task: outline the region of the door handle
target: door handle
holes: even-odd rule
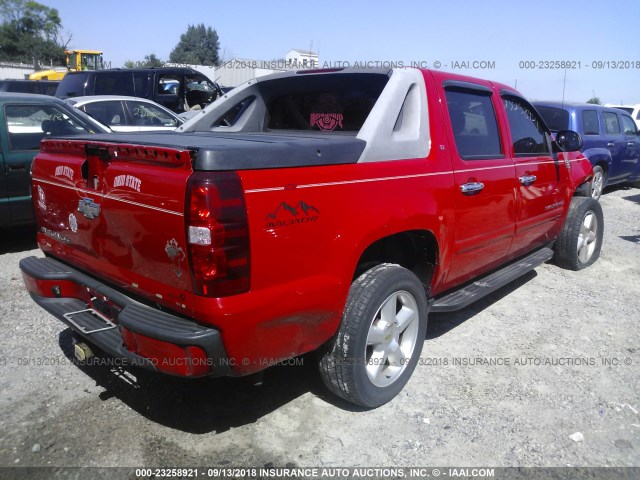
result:
[[[478,193],[484,188],[484,184],[480,182],[470,182],[464,184],[460,186],[460,189],[462,193],[468,195],[472,195]]]
[[[534,183],[537,179],[538,178],[534,175],[526,175],[519,177],[519,180],[522,185],[527,186],[528,186]]]
[[[11,171],[22,171],[26,170],[25,164],[23,163],[9,163],[8,165],[8,169]]]
[[[612,142],[608,142],[607,145],[607,147],[611,147],[610,148],[614,147],[614,143]]]
[[[633,142],[629,142],[626,144],[630,147],[634,146],[636,144]]]

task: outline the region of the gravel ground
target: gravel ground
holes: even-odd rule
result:
[[[25,292],[17,264],[20,258],[40,254],[32,240],[32,229],[4,231],[0,245],[0,392],[0,466],[256,466],[293,464],[303,466],[640,466],[640,299],[640,189],[622,188],[607,192],[601,200],[605,216],[605,237],[600,260],[584,272],[568,272],[547,263],[512,285],[458,313],[431,315],[421,362],[406,388],[395,400],[377,410],[363,411],[332,397],[323,387],[310,356],[294,364],[269,369],[259,387],[244,379],[226,379],[187,381],[137,372],[116,371],[104,366],[79,366],[72,362],[71,333],[63,324],[36,306]]]

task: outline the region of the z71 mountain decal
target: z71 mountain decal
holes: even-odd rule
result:
[[[318,221],[320,211],[315,207],[310,205],[303,201],[299,201],[294,207],[285,202],[280,203],[272,213],[267,214],[265,220],[266,224],[266,228],[271,228],[288,226]]]

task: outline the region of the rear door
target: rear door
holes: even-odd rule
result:
[[[456,186],[454,191],[456,210],[455,236],[453,259],[445,282],[450,286],[462,283],[504,262],[510,247],[515,228],[515,172],[512,160],[504,151],[495,106],[495,93],[487,86],[473,83],[454,81],[444,81],[446,106],[450,123],[449,135],[455,148],[452,158]]]
[[[503,112],[505,115],[510,137],[506,151],[513,160],[515,167],[517,204],[516,231],[510,253],[514,256],[522,254],[555,238],[559,221],[565,206],[562,183],[566,181],[566,176],[562,176],[561,167],[567,168],[553,157],[551,143],[551,135],[537,111],[526,100],[512,92],[502,91]]]
[[[108,126],[115,131],[135,131],[135,129],[130,128],[123,102],[120,100],[106,100],[102,101],[89,102],[79,107],[79,109],[83,111],[103,124]]]

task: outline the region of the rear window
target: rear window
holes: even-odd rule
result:
[[[261,87],[267,100],[268,129],[273,130],[303,130],[323,132],[356,132],[360,130],[389,79],[388,75],[367,73],[363,74],[327,74],[310,77],[302,76],[276,82],[265,82]]]
[[[473,90],[458,90],[454,88],[447,88],[445,92],[449,115],[458,153],[464,160],[500,158],[503,156],[495,112],[490,94]]]
[[[607,134],[620,134],[620,126],[619,122],[618,117],[615,113],[607,112],[603,112],[603,117],[605,126],[605,130]]]
[[[539,112],[549,129],[553,131],[568,130],[569,128],[569,112],[564,109],[554,107],[540,106],[535,106],[536,110]]]
[[[127,125],[127,120],[122,103],[121,101],[103,101],[101,102],[96,102],[83,105],[80,109],[105,125],[112,126]]]
[[[6,91],[10,92],[21,93],[25,93],[40,94],[41,92],[40,85],[35,81],[7,81],[6,84]]]
[[[582,115],[583,131],[584,135],[599,135],[600,131],[597,113],[595,110],[583,110]]]
[[[89,75],[80,73],[81,74],[66,74],[56,91],[56,96],[62,98],[82,96],[85,94],[85,84]]]

